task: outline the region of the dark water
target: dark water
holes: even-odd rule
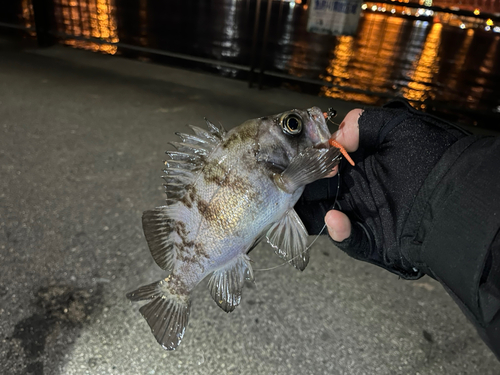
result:
[[[307,32],[307,5],[273,0],[268,42],[263,55],[263,66],[268,71],[325,82],[325,85],[307,85],[288,82],[288,86],[326,96],[370,104],[379,104],[391,97],[400,96],[412,101],[419,107],[444,113],[466,115],[468,122],[487,126],[500,117],[500,33],[484,30],[485,21],[451,18],[445,14],[437,14],[424,20],[400,15],[399,10],[394,14],[363,10],[356,36],[327,36]],[[252,47],[256,0],[166,0],[162,1],[134,0],[54,0],[57,31],[72,35],[101,38],[111,41],[152,48],[249,66],[252,60]],[[202,65],[181,60],[127,51],[117,47],[70,39],[66,43],[74,46],[112,54],[120,53],[134,57],[212,71],[237,78],[247,78],[247,72],[216,65]],[[262,3],[257,49],[256,66],[260,67],[266,3]],[[19,20],[29,23],[29,0],[21,0]],[[464,22],[465,30],[457,26]],[[373,3],[368,3],[369,10]]]

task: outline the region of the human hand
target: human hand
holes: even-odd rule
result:
[[[377,265],[406,279],[417,279],[426,274],[442,283],[476,328],[481,337],[500,360],[500,313],[498,291],[500,276],[500,220],[498,216],[500,205],[498,198],[499,182],[497,161],[500,156],[500,141],[498,137],[482,137],[474,136],[455,125],[427,114],[416,111],[407,102],[392,102],[384,108],[350,111],[333,137],[350,152],[355,164],[352,168],[342,160],[338,179],[328,179],[340,188],[340,197],[332,204],[330,189],[320,189],[321,185],[311,186],[302,212],[307,223],[316,223],[319,215],[323,215],[330,236],[337,247],[356,259]]]
[[[331,210],[326,213],[325,220],[329,234],[338,247],[355,258],[379,265],[403,277],[409,277],[414,271],[410,260],[402,255],[399,247],[400,233],[420,187],[431,170],[447,149],[465,134],[445,122],[416,111],[403,102],[396,102],[387,108],[356,109],[348,113],[333,137],[349,151],[356,164],[353,168],[345,163],[340,169],[341,195],[338,201],[339,209]]]
[[[332,138],[342,145],[349,152],[355,152],[359,146],[359,127],[358,120],[364,110],[360,109],[354,109],[348,113],[340,125],[338,131],[333,134]],[[327,226],[330,237],[335,241],[340,242],[348,238],[351,233],[351,224],[349,218],[343,212],[336,210],[330,210],[325,217],[325,222]],[[333,173],[330,177],[338,173],[338,165]]]

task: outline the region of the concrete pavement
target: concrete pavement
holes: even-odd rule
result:
[[[167,143],[175,139],[174,132],[186,130],[185,124],[203,125],[203,116],[230,128],[247,119],[313,105],[337,108],[340,118],[357,105],[275,89],[260,91],[247,89],[246,83],[208,75],[59,47],[42,50],[0,38],[0,370],[5,374],[369,374],[500,374],[500,365],[440,285],[427,277],[415,282],[404,281],[374,266],[352,260],[322,237],[313,245],[309,267],[302,273],[287,265],[270,271],[258,271],[281,263],[270,247],[262,243],[252,253],[257,282],[246,286],[241,305],[231,314],[224,313],[212,300],[204,284],[195,290],[189,326],[179,350],[167,353],[158,346],[137,308],[124,297],[126,292],[164,276],[150,256],[141,228],[141,212],[164,203],[160,175]]]

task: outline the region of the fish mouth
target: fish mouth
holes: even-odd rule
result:
[[[316,107],[313,107],[306,110],[306,111],[311,119],[315,121],[322,120],[324,121],[325,123],[323,114],[320,108]]]
[[[326,148],[330,147],[329,143],[329,139],[331,135],[325,120],[323,113],[319,107],[313,107],[306,110],[310,120],[316,125],[317,132],[314,132],[317,134],[310,134],[310,137],[313,142],[313,147],[319,149]]]

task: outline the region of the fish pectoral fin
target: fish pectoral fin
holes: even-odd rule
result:
[[[275,174],[274,180],[278,188],[286,192],[291,194],[300,187],[313,182],[319,179],[326,177],[340,161],[341,154],[338,148],[332,147],[328,149],[324,148],[323,149],[309,148],[304,151],[293,158],[287,168],[280,174]]]
[[[275,250],[278,255],[299,270],[303,271],[306,267],[309,261],[309,254],[307,250],[307,243],[308,233],[303,223],[294,209],[290,209],[281,220],[272,225],[266,235],[267,241]]]
[[[243,286],[244,286],[245,279],[253,279],[253,273],[249,258],[246,255],[242,254],[218,270],[213,273],[208,283],[209,290],[213,298],[217,305],[227,312],[231,312],[240,304]]]
[[[169,278],[147,285],[143,286],[136,290],[127,294],[127,298],[133,301],[151,300],[150,302],[142,306],[139,310],[147,322],[154,336],[159,344],[166,350],[175,350],[178,346],[183,338],[188,321],[190,309],[190,300],[188,295],[183,296],[170,292],[168,285]]]

